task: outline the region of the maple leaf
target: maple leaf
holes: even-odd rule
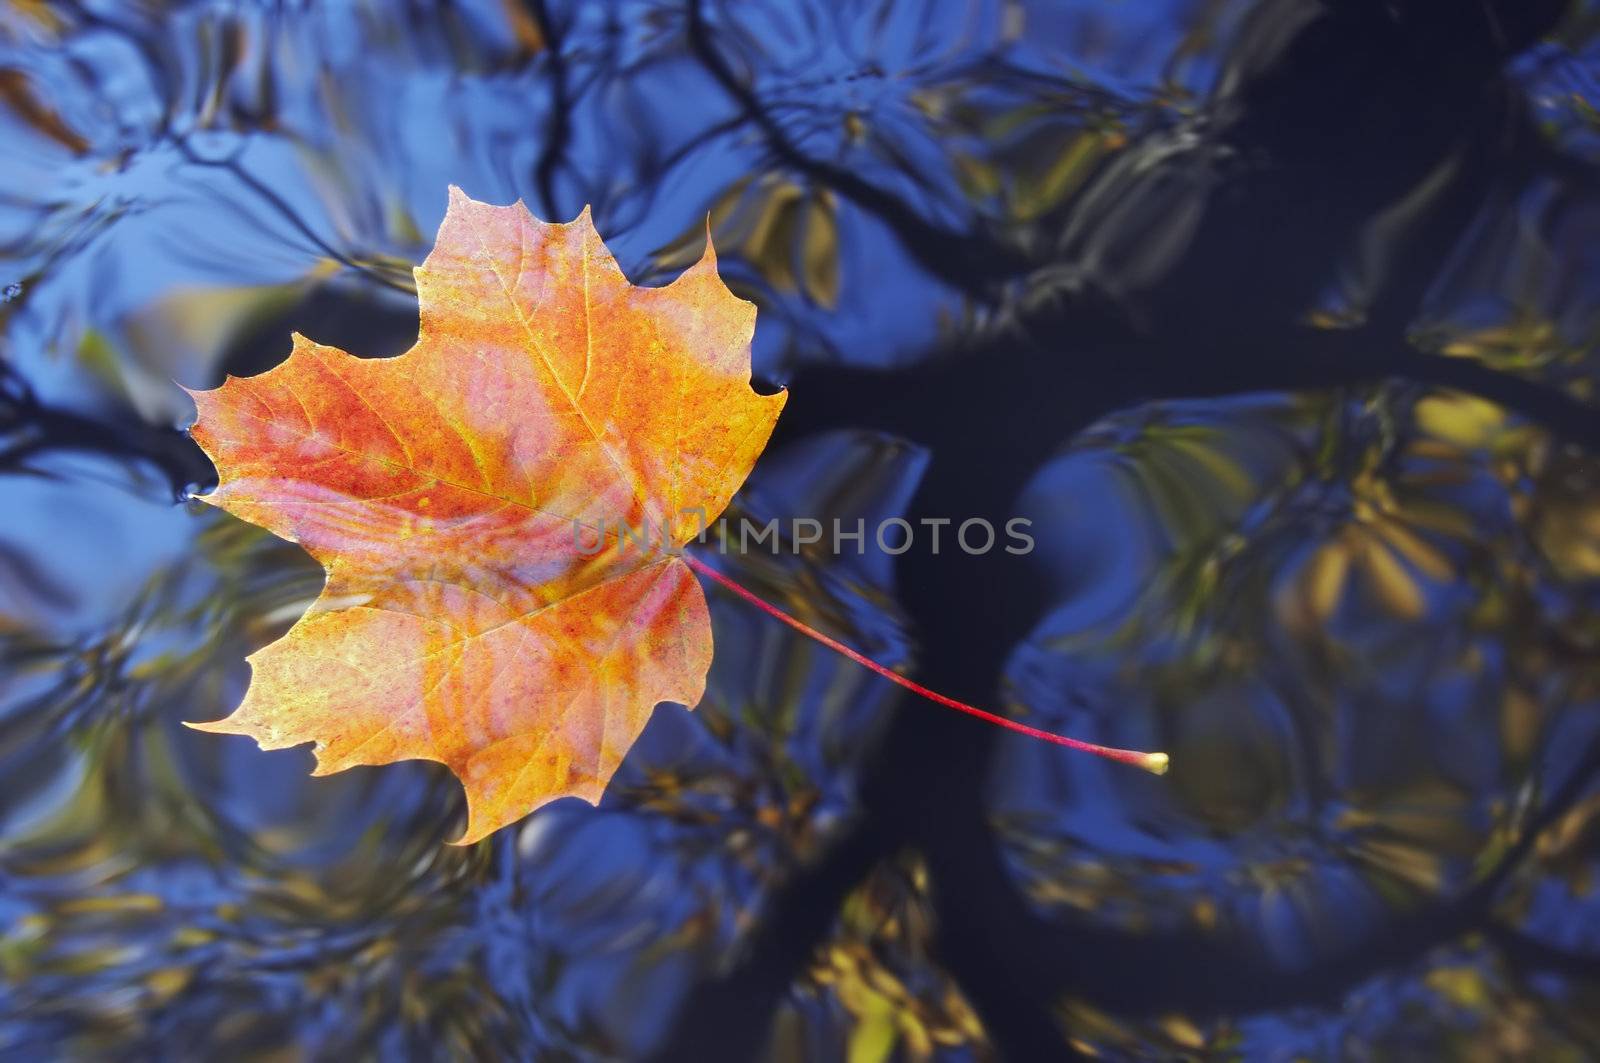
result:
[[[658,702],[698,703],[713,652],[705,597],[679,550],[729,503],[765,445],[787,396],[756,394],[749,385],[754,306],[733,296],[719,279],[710,238],[700,261],[662,289],[631,286],[584,213],[567,225],[539,222],[523,207],[479,204],[454,187],[434,249],[416,273],[421,324],[417,345],[395,358],[364,360],[296,335],[289,360],[262,374],[192,394],[199,414],[191,433],[219,469],[219,485],[205,500],[301,545],[327,568],[326,587],[284,637],[252,655],[249,692],[233,715],[199,729],[252,736],[265,750],[315,742],[318,774],[421,757],[446,764],[465,786],[469,818],[461,843],[473,842],[562,795],[596,801]],[[590,557],[574,539],[580,527],[672,529],[646,546],[612,541]]]

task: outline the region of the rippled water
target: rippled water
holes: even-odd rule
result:
[[[1289,391],[1276,369],[1303,355],[1259,320],[1367,321],[1426,346],[1595,398],[1600,327],[1600,14],[1584,3],[1547,34],[1529,5],[1501,4],[1494,31],[1421,0],[1381,48],[1367,31],[1318,38],[1312,2],[875,0],[871,2],[74,3],[18,0],[0,20],[0,1050],[9,1058],[710,1058],[754,1025],[764,1059],[981,1059],[1031,1041],[991,999],[999,975],[1042,999],[1062,1058],[1576,1059],[1600,1056],[1599,808],[1600,464],[1517,411],[1424,383],[1351,379]],[[915,366],[1016,325],[1073,369],[1060,393],[1032,394],[1016,418],[928,398],[936,421],[979,424],[991,440],[1060,414],[1056,455],[996,470],[979,444],[931,461],[968,479],[1026,482],[1047,606],[989,703],[1034,725],[1173,755],[1160,780],[1022,738],[984,736],[980,844],[995,844],[1008,886],[978,893],[885,790],[934,810],[953,780],[891,725],[962,726],[723,595],[711,595],[718,655],[700,708],[660,707],[598,808],[563,800],[472,848],[447,847],[463,823],[460,789],[442,768],[414,762],[311,779],[311,756],[184,730],[238,704],[251,652],[282,634],[320,589],[321,571],[297,548],[190,500],[213,473],[178,428],[193,416],[183,391],[275,365],[294,330],[367,356],[398,353],[416,336],[410,269],[427,251],[451,185],[562,220],[587,205],[630,278],[660,284],[697,257],[708,212],[729,283],[760,306],[755,368],[805,398],[810,366]],[[882,554],[838,559],[813,552],[733,561],[740,580],[886,663],[958,674],[926,631],[931,590]],[[911,512],[930,452],[870,430],[793,439],[763,460],[735,506],[756,516],[883,517]],[[984,615],[953,575],[945,620]],[[1109,339],[1119,327],[1162,353],[1147,365]],[[1265,342],[1273,357],[1217,369],[1227,350]],[[829,887],[827,867],[855,845],[861,872]],[[1455,222],[1429,230],[1428,210],[1460,189]],[[1081,319],[1039,311],[1084,298]],[[994,953],[963,951],[958,924]]]

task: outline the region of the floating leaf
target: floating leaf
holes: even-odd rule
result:
[[[323,594],[283,638],[251,656],[252,685],[235,714],[200,729],[248,735],[270,750],[315,741],[319,774],[419,757],[445,763],[466,787],[470,817],[462,842],[474,841],[559,796],[596,800],[660,700],[694,706],[703,690],[713,646],[705,600],[679,550],[699,529],[698,510],[711,520],[725,507],[766,443],[786,396],[759,396],[748,386],[754,309],[721,284],[712,250],[664,289],[631,286],[584,214],[567,225],[540,223],[521,206],[489,207],[454,190],[431,256],[416,272],[422,322],[417,346],[396,358],[363,360],[296,335],[290,359],[266,373],[194,395],[200,415],[192,433],[219,467],[220,485],[206,500],[304,546],[328,571]],[[647,543],[612,541],[586,557],[582,532],[616,527],[653,529]]]

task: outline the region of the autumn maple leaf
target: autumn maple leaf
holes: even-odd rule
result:
[[[315,741],[318,774],[415,758],[442,761],[465,786],[469,817],[462,843],[474,841],[561,795],[596,801],[658,702],[698,703],[713,653],[704,595],[679,550],[723,510],[765,446],[786,398],[750,389],[750,346],[756,311],[722,284],[709,240],[702,259],[665,288],[630,285],[584,213],[567,225],[538,222],[524,207],[478,204],[453,187],[435,247],[416,274],[421,323],[417,345],[399,357],[365,360],[295,335],[290,359],[266,373],[193,394],[199,413],[192,434],[219,468],[220,484],[205,500],[305,547],[328,571],[321,596],[283,638],[252,655],[248,694],[234,714],[201,730],[248,735],[268,750]],[[656,529],[653,542],[616,542],[586,557],[574,530],[618,527]]]
[[[710,239],[700,261],[663,289],[631,286],[583,213],[571,224],[540,223],[522,207],[479,204],[454,188],[433,252],[416,272],[421,315],[419,342],[398,358],[363,360],[295,335],[289,360],[268,372],[193,395],[199,414],[191,433],[219,468],[219,487],[204,499],[303,546],[328,570],[324,591],[284,637],[251,656],[251,687],[233,715],[197,729],[251,736],[266,750],[314,742],[318,774],[415,758],[442,761],[463,782],[469,807],[464,845],[568,794],[596,802],[658,702],[698,703],[712,656],[712,634],[697,572],[775,618],[922,697],[1016,732],[1163,773],[1166,755],[1103,747],[1021,724],[933,692],[782,611],[681,549],[724,509],[767,443],[787,395],[758,395],[749,385],[755,307],[733,296],[719,279]]]

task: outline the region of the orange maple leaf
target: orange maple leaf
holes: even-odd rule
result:
[[[254,654],[249,692],[233,715],[199,729],[252,736],[265,750],[316,742],[317,774],[414,758],[442,761],[465,786],[469,817],[462,843],[475,841],[555,798],[573,794],[595,803],[658,702],[698,703],[713,652],[704,594],[679,551],[727,505],[769,439],[786,395],[757,395],[749,385],[755,307],[733,296],[719,279],[710,240],[701,261],[662,289],[630,285],[584,213],[567,225],[540,223],[523,207],[480,204],[454,188],[434,248],[416,274],[422,326],[416,346],[395,358],[363,360],[295,335],[289,360],[265,373],[196,394],[194,437],[219,468],[220,483],[205,500],[303,546],[328,570],[324,591],[284,637]],[[628,541],[585,556],[574,529],[616,526],[672,530],[643,547]]]

